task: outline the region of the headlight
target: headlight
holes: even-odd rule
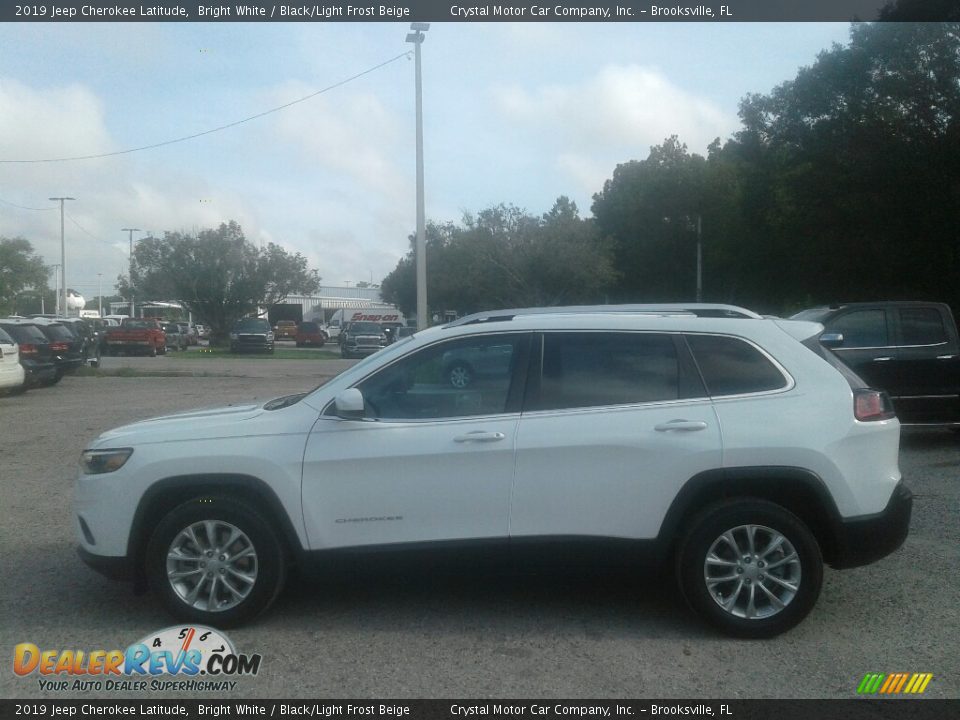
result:
[[[269,334],[268,332],[266,338],[268,342],[274,340],[274,333],[270,332]]]
[[[84,474],[100,474],[113,472],[121,468],[133,452],[133,448],[122,448],[120,449],[88,450],[82,452],[81,463],[81,468]]]
[[[231,340],[235,340],[239,337],[237,333],[231,332],[230,334],[230,338]]]

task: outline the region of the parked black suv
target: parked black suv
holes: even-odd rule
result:
[[[949,306],[941,303],[910,301],[880,301],[847,303],[808,309],[794,315],[791,319],[815,321],[825,326],[820,342],[828,347],[872,387],[886,390],[893,400],[897,415],[902,424],[945,424],[960,427],[960,345],[957,328]]]
[[[261,318],[244,318],[236,322],[230,333],[230,349],[232,353],[249,352],[274,352],[274,334],[268,320]]]
[[[49,339],[33,321],[24,319],[9,318],[11,319],[0,319],[0,327],[18,343],[19,347],[20,364],[24,367],[27,387],[36,387],[53,384],[59,381],[62,376],[57,371],[57,367]]]

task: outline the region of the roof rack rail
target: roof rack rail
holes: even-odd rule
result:
[[[443,326],[452,327],[472,324],[509,321],[519,316],[554,314],[654,314],[689,315],[697,317],[762,319],[761,315],[742,307],[725,304],[699,303],[667,303],[665,304],[633,304],[566,306],[495,310],[470,314]]]

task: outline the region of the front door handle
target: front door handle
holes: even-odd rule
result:
[[[474,442],[495,442],[505,439],[505,434],[500,432],[473,431],[464,435],[456,436],[453,441],[459,443]]]
[[[656,425],[653,430],[660,432],[677,431],[698,431],[707,429],[707,423],[700,421],[672,420],[668,422]]]

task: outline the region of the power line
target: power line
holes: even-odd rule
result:
[[[406,51],[394,57],[338,82],[300,98],[257,114],[208,130],[190,135],[153,144],[107,153],[59,158],[35,159],[0,159],[0,163],[17,163],[21,164],[38,163],[63,162],[97,159],[127,154],[174,144],[197,138],[237,126],[279,111],[308,100],[319,95],[347,84],[409,55]]]
[[[67,212],[66,216],[72,223],[84,233],[93,239],[98,241],[115,249],[119,252],[121,252],[116,243],[112,243],[96,236],[82,226]]]
[[[53,206],[41,208],[29,207],[20,205],[4,200],[0,197],[0,203],[20,209],[26,210],[39,211],[43,211],[54,210],[58,209],[57,206]]]

